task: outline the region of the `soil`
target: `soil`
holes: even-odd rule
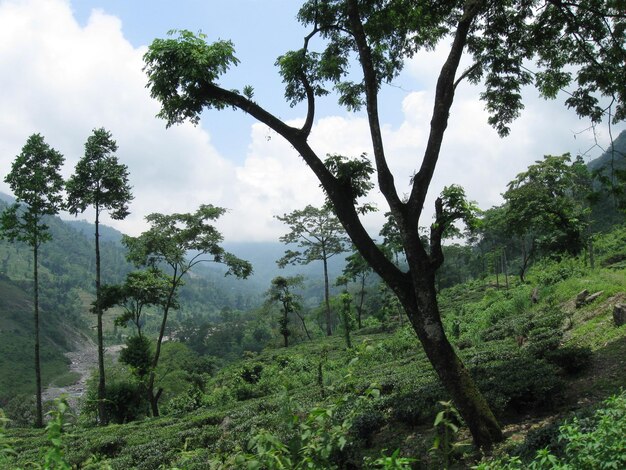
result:
[[[93,370],[97,368],[97,347],[96,343],[89,339],[85,339],[75,345],[75,350],[64,354],[70,360],[70,371],[79,374],[78,380],[73,384],[61,387],[48,387],[44,389],[42,397],[44,401],[49,401],[57,398],[62,395],[66,396],[68,403],[72,409],[77,410],[80,399],[86,393],[86,383]],[[122,345],[113,345],[105,348],[105,354],[114,359],[119,355]]]

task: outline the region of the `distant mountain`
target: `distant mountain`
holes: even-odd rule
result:
[[[610,169],[612,164],[619,169],[626,168],[626,131],[622,131],[614,141],[611,147],[599,157],[589,162],[587,166],[590,171],[594,171],[603,168]]]
[[[108,226],[100,224],[99,229],[100,240],[104,242],[110,242],[120,244],[123,236],[122,232]],[[93,238],[95,233],[95,225],[83,219],[84,220],[65,220],[66,223],[89,238]]]
[[[592,217],[593,221],[592,226],[595,231],[607,231],[617,224],[622,224],[625,220],[625,216],[624,212],[615,207],[619,199],[609,194],[597,182],[595,190],[603,192],[592,208]],[[626,131],[622,131],[614,141],[612,146],[598,158],[589,162],[587,166],[591,172],[598,172],[610,178],[615,170],[622,173],[626,168]],[[625,195],[621,195],[622,200]]]

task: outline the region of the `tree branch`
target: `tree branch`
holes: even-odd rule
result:
[[[387,164],[385,156],[382,136],[378,114],[378,103],[377,99],[379,84],[376,75],[371,53],[360,17],[356,0],[348,0],[347,5],[348,16],[352,29],[351,33],[355,40],[358,50],[359,59],[363,73],[365,88],[367,113],[378,177],[379,187],[389,204],[392,211],[395,215],[402,210],[403,204],[398,195],[395,187],[394,178]]]
[[[427,145],[419,172],[414,177],[412,190],[408,201],[409,215],[410,219],[418,221],[421,214],[426,196],[440,152],[443,138],[448,123],[449,113],[454,97],[455,77],[471,25],[478,13],[483,1],[468,0],[465,5],[464,13],[459,22],[448,57],[441,70],[436,87],[435,102],[431,122],[430,132]]]

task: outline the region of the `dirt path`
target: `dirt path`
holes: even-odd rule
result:
[[[43,392],[43,401],[53,400],[63,394],[67,396],[68,403],[76,412],[78,409],[78,403],[80,399],[86,392],[86,383],[93,369],[97,368],[97,344],[90,340],[86,340],[76,344],[76,350],[64,354],[70,361],[70,371],[78,373],[79,377],[75,383],[64,387],[47,387]],[[105,354],[113,358],[117,358],[122,345],[115,345],[105,348]]]

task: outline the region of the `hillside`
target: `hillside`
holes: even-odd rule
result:
[[[286,445],[299,435],[311,437],[304,443],[316,449],[325,442],[331,454],[315,454],[317,459],[330,459],[312,468],[360,468],[378,457],[399,448],[400,455],[417,459],[412,468],[442,468],[444,457],[456,468],[467,468],[475,462],[467,431],[463,427],[448,438],[458,443],[445,454],[430,450],[437,432],[432,424],[446,397],[410,328],[392,322],[385,327],[371,319],[370,326],[355,333],[352,348],[347,348],[342,337],[322,338],[287,348],[271,348],[221,369],[209,378],[200,393],[192,387],[165,405],[167,416],[101,428],[85,427],[85,417],[63,437],[63,451],[69,463],[79,466],[95,455],[98,463],[89,468],[138,469],[167,468],[244,468],[243,461],[262,461],[270,455],[287,457]],[[612,320],[614,305],[626,302],[626,274],[620,260],[626,259],[626,229],[620,229],[597,240],[597,269],[588,269],[581,258],[539,262],[528,274],[529,283],[497,287],[492,278],[459,285],[441,292],[441,305],[447,330],[505,429],[507,440],[497,451],[497,455],[510,454],[526,460],[534,457],[534,451],[547,445],[559,456],[558,425],[575,415],[589,419],[595,406],[626,384],[626,326],[617,327]],[[15,464],[37,461],[47,441],[39,430],[11,430],[9,442],[19,454]],[[596,299],[576,306],[578,295],[584,288]],[[538,302],[530,300],[536,287]]]
[[[40,254],[41,302],[44,344],[44,384],[53,379],[62,383],[74,377],[67,374],[67,360],[63,354],[73,348],[82,335],[93,335],[94,317],[88,312],[93,298],[93,279],[95,267],[94,245],[93,241],[94,225],[84,220],[63,220],[57,217],[49,217],[46,222],[49,226],[52,240],[41,247]],[[309,275],[304,293],[310,304],[318,305],[324,295],[320,263],[279,270],[274,261],[284,253],[284,245],[277,243],[229,244],[225,248],[252,262],[256,272],[249,280],[239,280],[231,276],[224,276],[224,267],[213,263],[201,263],[190,275],[180,292],[181,305],[176,314],[179,322],[191,317],[199,321],[222,322],[221,310],[247,311],[259,307],[265,300],[264,294],[274,276],[300,274]],[[5,406],[10,399],[33,390],[32,356],[32,253],[26,245],[0,240],[0,273],[4,295],[0,307],[0,380],[0,407]],[[125,249],[121,244],[122,233],[112,228],[101,225],[102,278],[104,283],[121,283],[128,272],[136,268],[127,262]],[[105,315],[105,333],[108,343],[121,341],[113,325],[114,314]],[[341,271],[343,260],[338,259],[331,264],[331,276],[335,277]],[[0,193],[0,210],[13,201],[12,197]],[[156,328],[159,318],[149,317],[153,323],[148,328]],[[23,351],[18,361],[14,358],[15,351]],[[171,328],[176,328],[177,322],[173,320]]]

